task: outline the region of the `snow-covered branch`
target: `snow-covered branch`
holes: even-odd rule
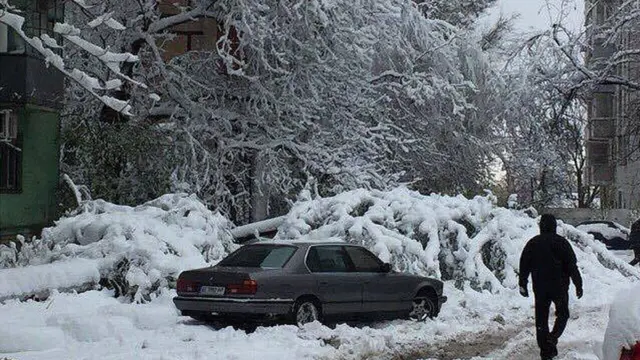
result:
[[[107,89],[119,88],[123,84],[118,80],[107,80],[103,86],[99,80],[89,75],[83,70],[76,68],[67,68],[62,57],[51,49],[59,49],[60,45],[52,38],[45,33],[40,37],[29,37],[22,28],[25,20],[19,13],[16,7],[9,4],[8,0],[1,0],[0,5],[0,21],[15,31],[26,43],[43,56],[46,63],[51,65],[83,88],[106,105],[124,115],[131,115],[131,106],[126,102],[107,95],[102,95],[98,92]],[[79,30],[73,26],[65,23],[55,23],[54,31],[60,34],[67,40],[73,43],[91,55],[96,57],[107,66],[117,76],[121,77],[137,86],[145,87],[145,85],[132,79],[121,73],[119,66],[125,62],[138,62],[137,57],[126,53],[113,53],[95,44],[81,38]]]

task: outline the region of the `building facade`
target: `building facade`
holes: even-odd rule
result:
[[[607,208],[640,209],[640,140],[638,129],[640,125],[640,98],[636,91],[621,85],[597,85],[592,90],[588,99],[586,139],[587,167],[587,183],[601,188],[601,205]],[[621,52],[640,48],[640,40],[635,40],[634,31],[625,30],[615,41],[609,41],[606,35],[612,24],[612,18],[621,5],[620,0],[585,0],[587,36],[589,42],[586,53],[586,62],[591,69],[602,70],[606,67],[611,68],[613,55],[619,59],[610,74],[619,76],[620,79],[630,79],[640,83],[640,66],[634,63],[633,57],[620,58]]]
[[[19,35],[6,25],[0,23],[0,239],[12,238],[17,234],[37,234],[57,217],[57,207],[56,196],[59,179],[60,116],[63,100],[63,76],[51,67],[47,67],[40,55],[26,45]],[[28,36],[48,35],[59,40],[53,32],[53,25],[63,20],[63,0],[18,0],[11,3],[20,9],[25,19],[23,29]]]

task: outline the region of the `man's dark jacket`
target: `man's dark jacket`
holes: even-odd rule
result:
[[[631,231],[629,236],[630,248],[633,249],[640,249],[640,219],[639,219],[633,223],[631,227]]]
[[[544,222],[544,216],[540,224],[541,234],[534,237],[527,243],[521,256],[520,262],[519,285],[526,289],[529,275],[532,274],[534,294],[542,293],[559,294],[568,291],[570,278],[577,289],[582,289],[582,279],[577,266],[576,256],[569,242],[563,237],[556,234],[556,220]]]

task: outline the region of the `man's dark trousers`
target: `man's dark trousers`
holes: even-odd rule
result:
[[[557,355],[557,339],[561,336],[565,329],[569,318],[569,309],[568,304],[569,300],[568,291],[552,291],[539,289],[537,292],[534,288],[535,300],[536,336],[542,358],[550,358]],[[556,318],[554,326],[551,332],[549,332],[549,315],[551,303],[555,304],[556,314]]]
[[[634,266],[640,263],[640,246],[638,247],[633,249],[634,251],[634,258],[630,263],[631,266]]]

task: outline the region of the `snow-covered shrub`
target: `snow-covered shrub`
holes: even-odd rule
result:
[[[44,230],[41,238],[22,243],[19,252],[16,247],[0,246],[0,268],[21,267],[23,269],[0,270],[0,298],[25,294],[59,287],[70,288],[85,286],[87,282],[98,282],[116,290],[116,294],[140,301],[159,289],[171,286],[180,271],[216,263],[236,247],[229,232],[231,223],[219,214],[210,211],[196,197],[183,194],[168,194],[138,207],[119,206],[100,200],[86,202],[73,214],[58,221],[55,226]],[[47,281],[41,279],[48,273],[37,269],[46,269],[53,264],[62,266],[78,258],[90,260],[79,266],[69,268],[56,276],[48,276]]]
[[[143,302],[149,295],[162,289],[175,286],[175,278],[183,270],[215,264],[236,247],[230,233],[231,223],[219,214],[211,212],[193,196],[172,193],[137,207],[119,206],[99,200],[85,202],[82,208],[44,231],[41,238],[22,242],[21,247],[0,246],[0,294],[1,298],[43,293],[50,289],[85,290],[100,284],[115,289],[116,295]],[[453,282],[456,286],[498,292],[505,288],[516,289],[520,254],[528,239],[538,234],[537,213],[528,210],[513,210],[497,207],[495,197],[491,194],[468,199],[462,196],[422,195],[404,188],[389,191],[359,190],[342,193],[333,197],[312,199],[308,190],[301,195],[275,236],[280,239],[305,240],[340,239],[365,246],[400,271],[431,276]],[[616,273],[640,279],[640,272],[608,252],[605,246],[591,236],[561,222],[558,231],[572,242],[582,269],[589,277],[604,279]]]
[[[539,233],[537,222],[530,210],[513,210],[497,207],[493,195],[471,199],[437,195],[425,196],[404,188],[398,188],[389,192],[360,190],[343,193],[333,197],[301,201],[296,204],[279,230],[277,237],[283,239],[310,239],[314,240],[337,238],[368,247],[383,260],[389,262],[398,270],[455,281],[458,288],[468,284],[475,289],[486,289],[496,292],[504,288],[515,288],[518,283],[519,258],[526,241]],[[594,240],[592,236],[577,230],[569,225],[561,224],[558,231],[571,241],[577,253],[581,266],[615,269],[628,276],[640,277],[640,273],[609,253],[603,245]]]

